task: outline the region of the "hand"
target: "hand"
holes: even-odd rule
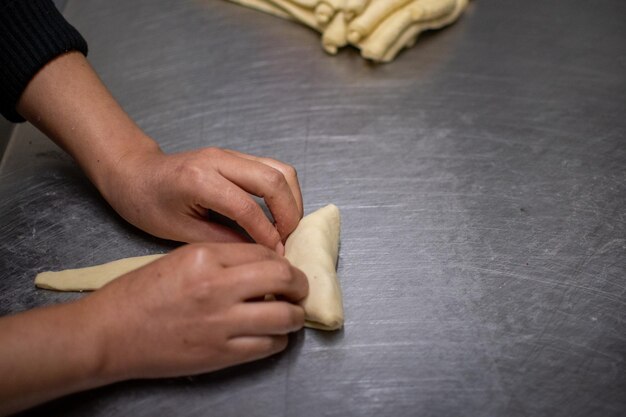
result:
[[[256,157],[233,151],[214,148],[205,149],[170,155],[163,154],[160,150],[131,153],[120,159],[115,170],[110,171],[108,183],[100,189],[114,209],[129,222],[150,233],[160,237],[187,242],[243,242],[247,239],[228,227],[207,221],[206,212],[210,209],[235,221],[257,242],[277,251],[282,255],[284,250],[282,243],[295,228],[303,214],[302,198],[295,168],[274,159]],[[271,212],[276,225],[272,224],[250,194],[263,197]]]
[[[6,415],[61,396],[131,378],[169,377],[202,373],[268,356],[285,348],[288,333],[300,329],[304,323],[304,310],[296,304],[308,294],[308,283],[304,274],[270,249],[254,244],[195,244],[185,246],[154,262],[119,278],[92,294],[74,302],[33,309],[25,312],[0,318],[0,415]],[[253,301],[266,294],[276,294],[282,301]]]
[[[269,356],[284,349],[287,344],[287,334],[303,327],[304,312],[301,306],[292,304],[304,298],[309,291],[306,276],[268,248],[252,244],[200,244],[185,246],[143,268],[123,276],[83,300],[98,318],[96,326],[100,326],[105,337],[103,369],[109,380],[179,376],[203,373]],[[253,301],[267,294],[274,294],[286,301]]]

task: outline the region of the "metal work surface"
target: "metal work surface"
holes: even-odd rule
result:
[[[172,1],[154,0],[121,1],[68,0],[64,13],[89,41],[91,62],[128,113],[169,152],[214,145],[285,160],[298,168],[307,213],[332,201],[341,208],[343,223],[339,266],[346,313],[345,330],[331,334],[310,330],[295,334],[287,351],[270,359],[192,378],[126,382],[61,399],[26,413],[30,415],[97,416],[405,416],[622,416],[626,414],[626,75],[626,3],[620,0],[562,1],[476,0],[462,20],[446,31],[426,36],[391,64],[374,67],[349,50],[329,58],[320,48],[318,35],[304,27],[219,0]],[[105,203],[71,160],[30,126],[18,126],[0,168],[0,311],[6,314],[80,297],[34,289],[33,278],[37,271],[81,266],[172,249],[174,245],[150,237],[123,222]]]

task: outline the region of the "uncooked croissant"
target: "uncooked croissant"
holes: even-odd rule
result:
[[[391,62],[402,49],[412,46],[421,32],[433,29],[439,29],[456,21],[466,8],[469,0],[229,0],[233,2],[284,18],[297,21],[322,33],[322,45],[325,51],[334,55],[338,49],[348,44],[360,49],[362,57],[377,62]]]
[[[306,326],[323,330],[335,330],[342,327],[344,318],[341,292],[335,271],[338,254],[340,227],[339,209],[331,204],[303,218],[296,229],[287,240],[285,246],[285,256],[294,265],[306,274],[309,282],[309,295],[301,302],[305,312]],[[139,257],[127,258],[91,267],[53,272],[42,272],[35,277],[35,285],[40,288],[64,291],[87,291],[99,289],[114,279],[154,261],[164,255],[159,254]]]

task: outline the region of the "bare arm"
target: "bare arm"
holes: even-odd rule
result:
[[[171,155],[163,154],[154,140],[143,133],[117,103],[107,90],[82,54],[71,52],[57,58],[45,66],[28,85],[18,104],[17,111],[72,155],[114,209],[129,222],[159,237],[188,242],[208,241],[221,242],[241,242],[245,239],[226,227],[207,222],[205,217],[206,209],[212,209],[236,221],[259,243],[282,252],[282,242],[295,228],[302,215],[302,198],[295,170],[290,166],[279,161],[213,148]],[[274,217],[275,224],[271,223],[249,194],[254,194],[264,198]]]
[[[90,314],[85,302],[67,304],[36,309],[20,314],[0,318],[0,372],[3,376],[0,380],[0,415],[9,414],[57,397],[108,383],[99,370],[103,355],[97,320]]]
[[[107,190],[107,179],[116,168],[117,163],[126,154],[132,152],[158,152],[159,148],[155,142],[144,134],[120,107],[99,79],[83,55],[78,52],[71,52],[57,58],[49,63],[31,80],[18,103],[17,110],[21,115],[32,123],[76,159],[82,168],[99,190]]]

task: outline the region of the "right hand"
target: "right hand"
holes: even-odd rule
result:
[[[254,244],[194,244],[185,246],[154,262],[115,280],[82,301],[89,303],[102,337],[101,367],[105,380],[114,381],[135,378],[171,377],[203,373],[269,356],[284,349],[287,344],[287,334],[298,330],[304,326],[304,308],[294,304],[308,295],[308,282],[304,274],[268,248]],[[277,295],[280,301],[257,301],[267,294]]]

